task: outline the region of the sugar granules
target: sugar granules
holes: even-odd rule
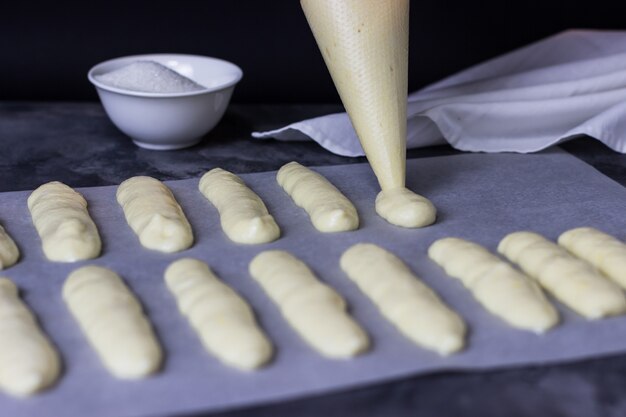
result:
[[[192,80],[163,65],[155,61],[143,60],[141,61],[136,61],[118,69],[101,75],[96,75],[94,78],[100,82],[109,86],[132,91],[154,93],[179,93],[196,91],[206,89]]]

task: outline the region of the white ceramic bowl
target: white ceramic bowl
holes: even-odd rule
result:
[[[235,86],[242,76],[242,70],[231,62],[209,57],[179,54],[146,54],[118,58],[102,62],[89,70],[88,79],[96,88],[104,109],[114,124],[123,132],[132,138],[138,146],[150,149],[161,150],[178,149],[191,146],[199,142],[221,119],[226,109]],[[115,88],[98,81],[95,76],[115,70],[138,60],[152,60],[164,65],[191,79],[207,89],[182,93],[147,93]]]

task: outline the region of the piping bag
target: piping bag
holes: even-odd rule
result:
[[[427,226],[435,222],[436,210],[430,201],[405,187],[407,112],[409,0],[301,0],[301,4],[316,41],[356,133],[381,187],[381,191],[376,198],[376,212],[389,222],[398,226],[411,228]]]

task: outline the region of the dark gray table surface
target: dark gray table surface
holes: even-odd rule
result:
[[[184,150],[163,152],[139,149],[111,124],[98,103],[61,103],[0,102],[0,191],[29,190],[47,181],[59,180],[75,187],[114,185],[133,175],[150,175],[163,180],[198,177],[207,170],[217,166],[240,173],[274,170],[289,161],[296,160],[306,165],[330,165],[363,162],[365,158],[345,158],[331,154],[314,143],[296,142],[257,141],[250,138],[250,131],[275,128],[291,122],[342,110],[336,105],[232,105],[219,125],[199,145]],[[533,416],[626,417],[626,354],[558,365],[505,369],[487,372],[447,372],[415,377],[337,393],[210,415],[223,417],[296,416],[386,416],[455,417],[464,416],[499,417]],[[626,155],[619,154],[588,138],[579,138],[562,147],[588,163],[626,187]],[[410,158],[458,153],[446,145],[407,152]]]

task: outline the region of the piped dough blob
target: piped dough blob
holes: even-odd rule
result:
[[[234,242],[246,244],[256,244],[274,241],[280,236],[280,230],[274,219],[269,213],[264,203],[259,196],[246,186],[241,178],[230,172],[219,168],[215,168],[203,175],[199,183],[199,189],[202,193],[219,211],[221,224],[224,233]]]
[[[379,215],[390,223],[399,226],[409,228],[415,228],[427,226],[433,224],[436,219],[436,210],[433,204],[429,200],[418,194],[417,194],[406,188],[395,188],[381,191],[378,195],[375,203],[376,211]]]
[[[0,389],[9,394],[20,397],[28,396],[48,387],[57,380],[60,370],[60,360],[57,352],[37,324],[34,316],[25,304],[20,300],[17,287],[7,278],[0,278]]]
[[[69,275],[63,286],[63,298],[92,346],[98,354],[106,368],[116,377],[124,379],[135,379],[144,377],[157,371],[162,361],[162,352],[149,321],[143,312],[139,302],[117,274],[109,269],[93,265],[79,268]]]
[[[593,228],[587,227],[581,227],[564,232],[558,239],[558,243],[576,256],[592,264],[607,277],[622,287],[626,289],[626,244],[610,235]]]
[[[233,290],[217,278],[206,263],[194,259],[184,258],[172,263],[165,271],[165,279],[167,286],[176,298],[180,312],[187,317],[208,351],[227,364],[243,370],[253,370],[266,364],[272,356],[273,348],[267,337],[257,324],[252,310],[246,301]]]
[[[291,162],[284,165],[278,172],[276,177],[279,184],[291,197],[296,204],[308,213],[315,228],[322,232],[338,232],[354,230],[359,227],[359,217],[356,209],[349,199],[342,194],[333,184],[320,174],[295,162]]]
[[[542,333],[556,325],[560,319],[556,309],[552,306],[536,283],[509,264],[478,244],[458,238],[444,238],[436,241],[429,247],[428,256],[444,269],[447,274],[460,280],[463,284],[488,311],[504,320],[513,327]]]
[[[190,247],[193,243],[193,235],[191,227],[182,209],[167,186],[158,180],[147,176],[137,176],[126,180],[119,186],[116,194],[118,203],[122,206],[127,222],[139,238],[141,244],[146,248],[168,253],[181,251]]]
[[[301,0],[301,5],[335,85],[383,192],[391,193],[383,196],[380,208],[377,201],[377,213],[393,224],[405,227],[421,227],[435,222],[435,209],[424,197],[408,198],[410,191],[392,191],[405,188],[406,165],[408,54],[409,0]]]
[[[13,239],[11,237],[1,225],[0,227],[0,270],[7,268],[15,264],[18,260],[20,255],[19,250]]]
[[[345,300],[329,286],[320,282],[306,264],[287,252],[278,250],[264,251],[256,256],[248,266],[251,275],[280,309],[284,317],[294,330],[311,346],[323,355],[330,358],[341,359],[350,358],[366,351],[369,346],[369,337],[348,313]]]
[[[41,239],[44,253],[49,260],[61,262],[73,262],[99,257],[101,250],[101,242],[96,225],[91,218],[87,210],[87,203],[82,195],[63,183],[55,181],[44,184],[37,188],[29,197],[27,203],[36,229]]]
[[[340,262],[341,268],[347,275],[378,307],[382,315],[392,323],[407,337],[419,345],[445,355],[461,350],[464,346],[465,326],[463,320],[440,299],[437,294],[412,273],[400,258],[380,247],[373,244],[356,244],[343,253]]]
[[[616,284],[603,277],[592,265],[571,255],[564,249],[540,235],[532,232],[521,231],[509,234],[502,239],[497,250],[511,261],[516,263],[530,276],[534,278],[548,291],[556,298],[576,312],[589,319],[596,319],[608,316],[626,313],[626,296]]]

